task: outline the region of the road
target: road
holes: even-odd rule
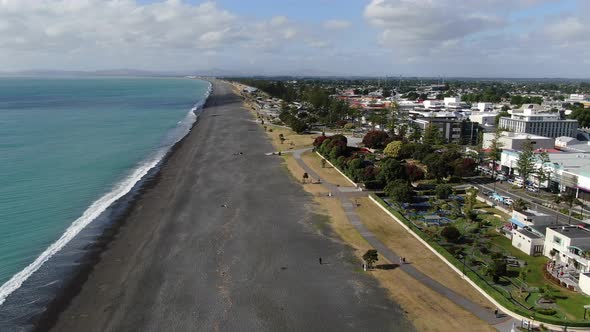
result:
[[[495,191],[500,195],[509,197],[515,200],[519,198],[529,203],[529,208],[555,217],[556,223],[563,224],[567,224],[569,216],[558,211],[542,206],[543,200],[536,198],[534,198],[522,192],[517,192],[507,189],[506,186],[496,183],[495,188],[492,181],[487,177],[475,177],[469,179],[469,183],[474,185],[480,189],[480,192],[487,191]],[[583,222],[571,216],[571,223],[575,224]]]

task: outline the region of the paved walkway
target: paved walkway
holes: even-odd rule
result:
[[[488,323],[500,331],[510,331],[513,322],[520,323],[509,316],[496,318],[492,309],[487,308],[473,302],[436,281],[418,270],[412,264],[403,264],[399,267],[409,275],[429,288],[440,294],[459,306],[472,313],[479,318]],[[340,200],[342,206],[349,221],[357,230],[365,240],[383,256],[392,263],[400,262],[400,256],[379,241],[375,235],[364,226],[356,212],[354,200],[352,200],[349,194],[340,190],[340,187],[328,182],[311,169],[301,158],[301,154],[311,149],[290,150],[299,165],[309,174],[311,178],[321,178],[324,186],[330,190],[335,197]],[[369,195],[363,193],[364,198]]]

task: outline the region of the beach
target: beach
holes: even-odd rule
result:
[[[156,183],[145,191],[135,203],[119,231],[66,309],[57,318],[53,331],[140,331],[327,330],[413,330],[402,311],[373,278],[360,271],[360,262],[354,258],[350,248],[324,230],[325,219],[315,214],[313,200],[287,171],[280,157],[265,155],[273,150],[262,129],[242,106],[241,100],[225,82],[213,81],[213,92],[193,129],[177,146],[162,167]]]

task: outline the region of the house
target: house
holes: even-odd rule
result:
[[[510,222],[516,226],[516,228],[520,228],[536,226],[545,226],[551,224],[552,221],[554,221],[551,216],[538,211],[528,209],[524,211],[518,211],[514,210],[512,213],[512,218],[510,218]]]
[[[546,234],[544,244],[544,255],[555,261],[555,263],[565,265],[571,268],[573,266],[577,271],[584,272],[590,272],[590,230],[579,226],[555,226],[546,227]]]
[[[542,255],[544,246],[545,236],[533,228],[528,227],[519,229],[513,231],[512,241],[512,245],[516,248],[520,250],[529,255],[534,256]]]

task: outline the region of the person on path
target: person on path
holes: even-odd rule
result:
[[[498,311],[497,307],[494,312],[496,318],[498,318],[499,309]]]
[[[319,257],[319,264],[322,265],[322,259],[323,258]]]

